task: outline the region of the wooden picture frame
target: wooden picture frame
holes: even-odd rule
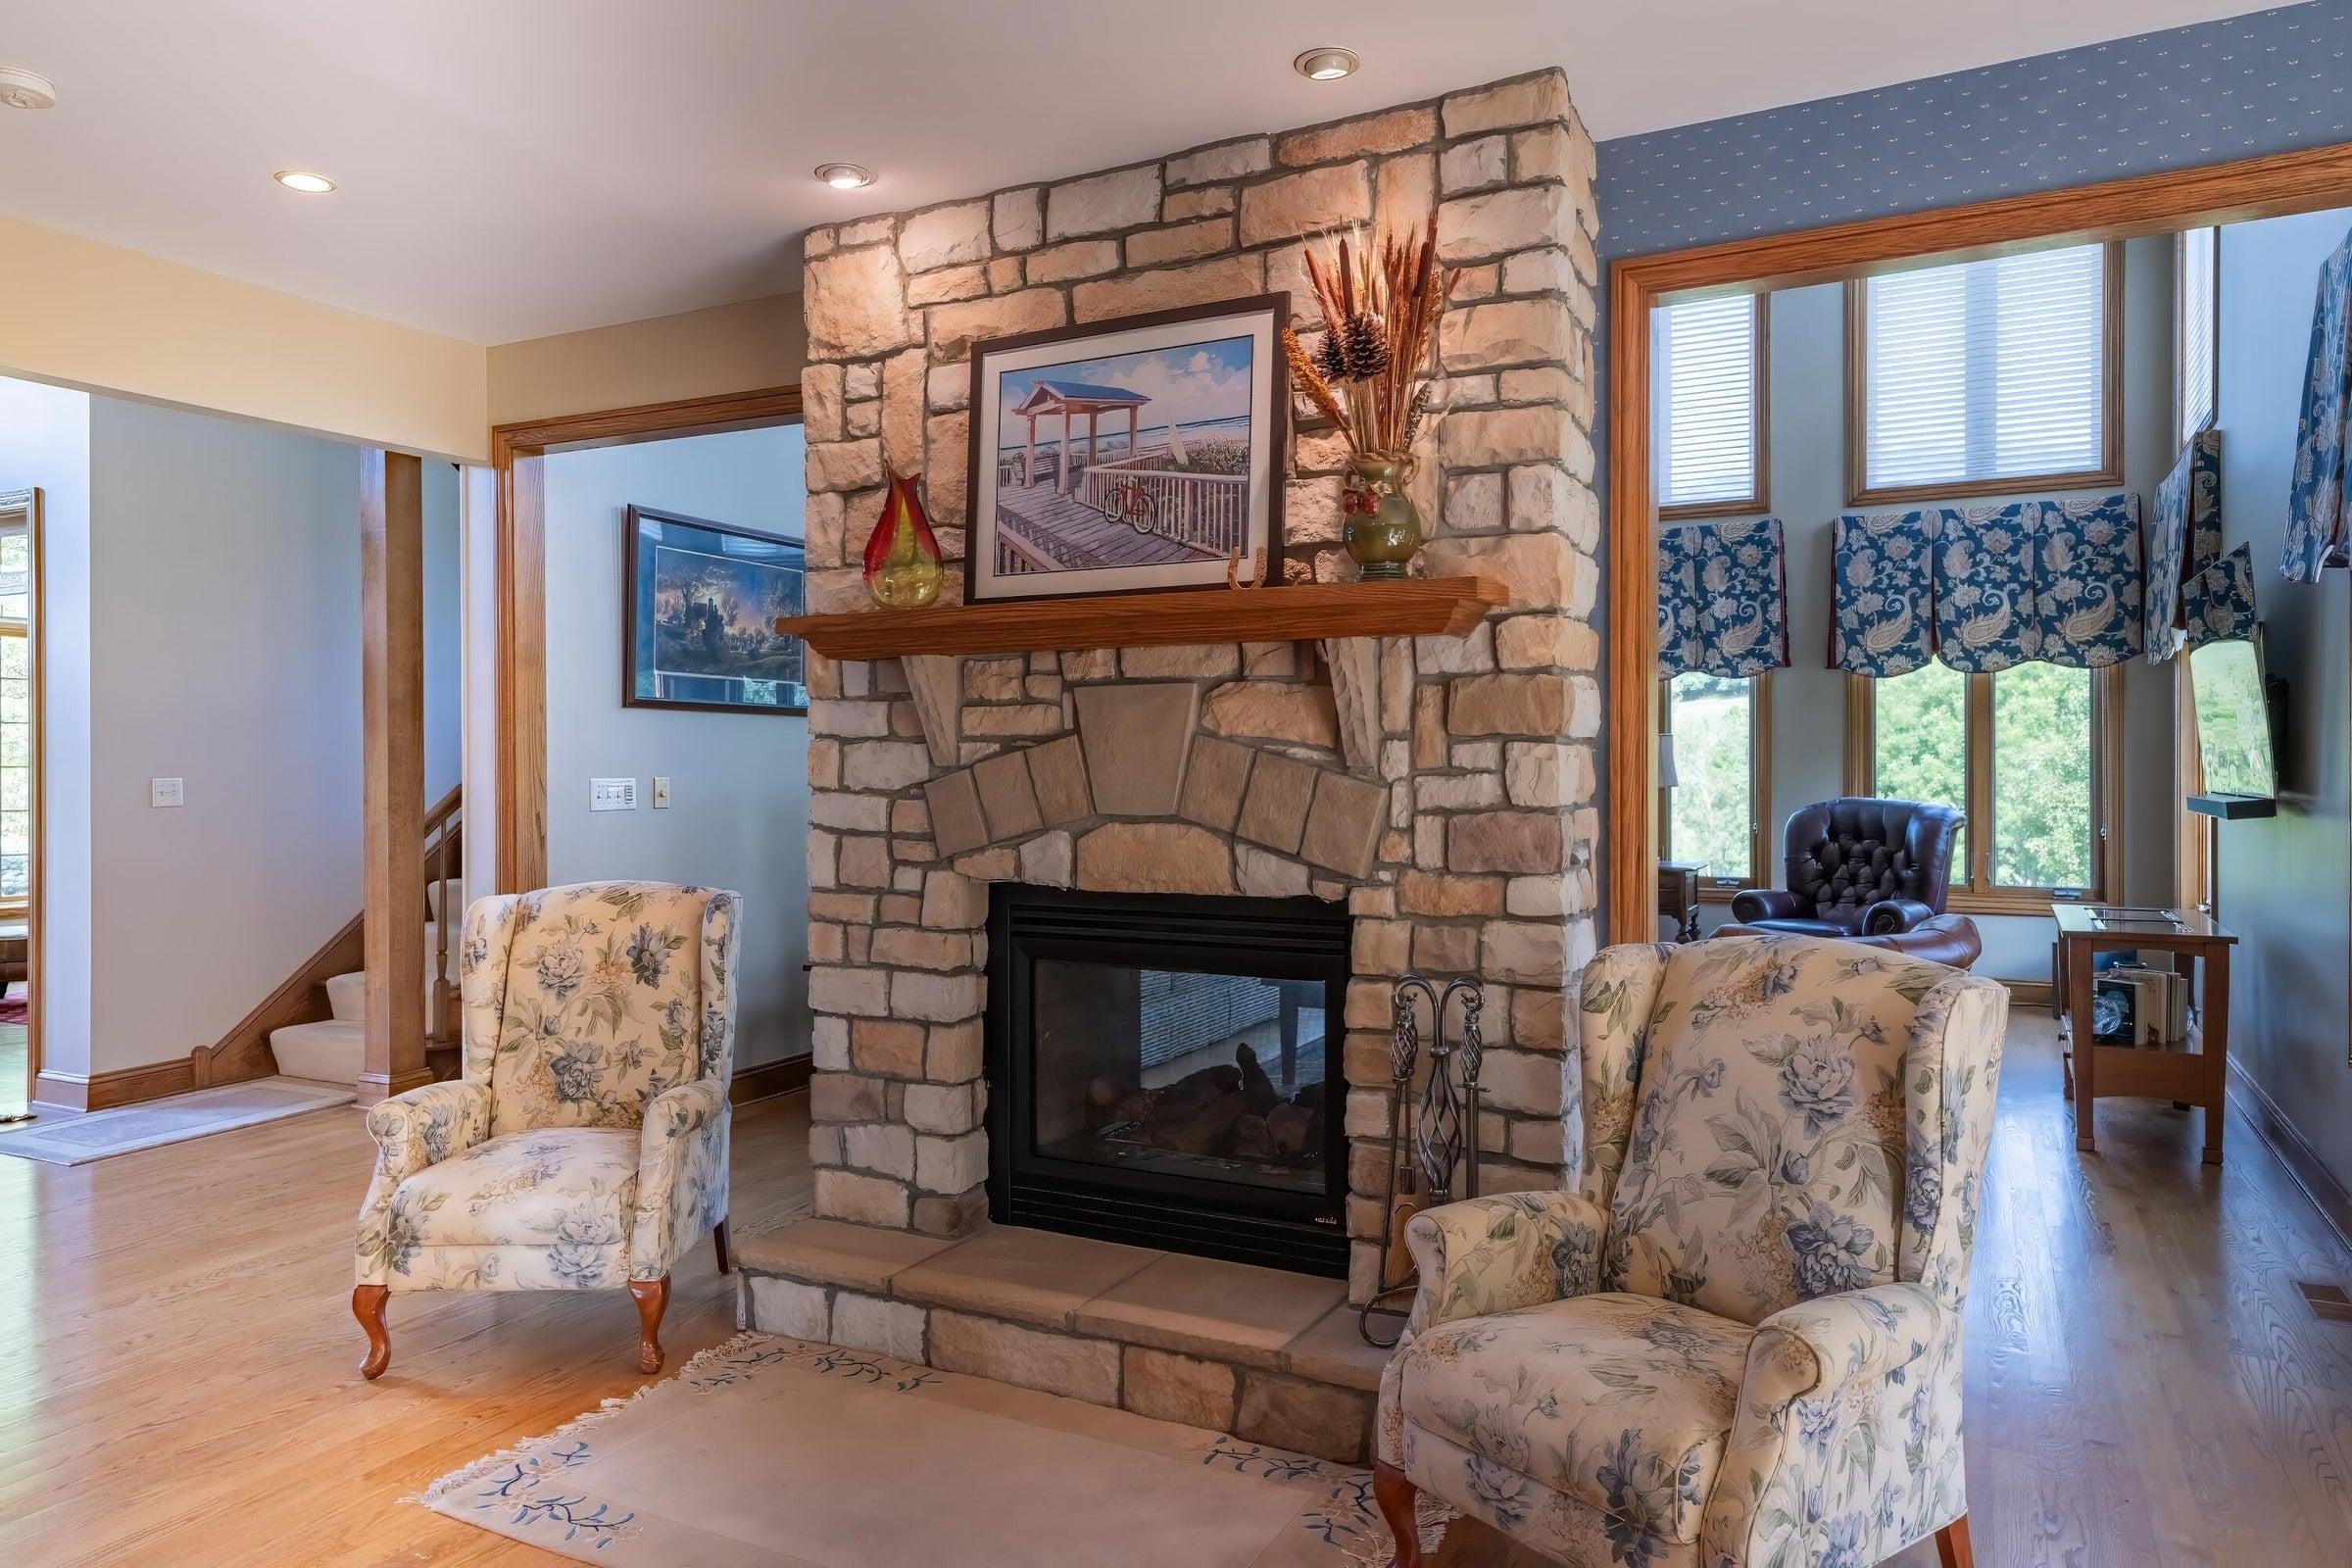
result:
[[[1288,323],[1288,295],[1273,293],[1042,330],[973,344],[969,405],[967,603],[1016,602],[1280,583],[1291,392],[1281,340]],[[1147,446],[1148,410],[1162,404],[1164,442]],[[1008,421],[1018,418],[1024,439],[1017,455],[1004,445]],[[1101,451],[1141,455],[1158,466],[1139,467],[1133,456],[1099,462]],[[1066,458],[1084,440],[1084,472]],[[1050,447],[1040,440],[1057,417],[1062,425]]]
[[[804,715],[808,711],[807,649],[799,640],[771,630],[776,616],[800,613],[805,604],[806,555],[803,540],[632,504],[622,517],[622,703],[623,707]],[[660,605],[665,587],[682,592],[690,613],[708,617],[699,634],[722,645],[735,638],[765,638],[780,649],[740,673],[662,666],[664,651],[685,648],[683,629],[664,639]],[[666,584],[658,558],[665,552],[678,558],[680,577]],[[769,674],[780,656],[789,658],[792,675]],[[735,540],[750,548],[729,550]]]

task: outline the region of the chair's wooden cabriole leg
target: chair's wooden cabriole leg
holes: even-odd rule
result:
[[[384,1316],[389,1286],[361,1284],[355,1287],[352,1298],[352,1311],[368,1336],[368,1351],[360,1369],[364,1379],[372,1380],[378,1378],[389,1364],[389,1338]]]
[[[1376,1462],[1374,1469],[1374,1491],[1378,1505],[1396,1543],[1394,1568],[1422,1568],[1425,1561],[1420,1543],[1416,1504],[1416,1488],[1403,1472],[1385,1462]]]
[[[1973,1557],[1966,1518],[1964,1514],[1936,1532],[1936,1543],[1941,1568],[1974,1568]]]
[[[728,1221],[723,1217],[717,1221],[712,1234],[718,1271],[722,1276],[731,1272],[731,1256]]]
[[[640,1370],[649,1375],[660,1372],[663,1364],[664,1354],[659,1339],[660,1326],[668,1300],[670,1286],[669,1276],[665,1275],[653,1281],[629,1281],[628,1290],[636,1303],[641,1329],[637,1360]]]

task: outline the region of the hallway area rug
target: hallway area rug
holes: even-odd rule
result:
[[[79,1115],[43,1112],[38,1122],[0,1134],[0,1153],[55,1164],[75,1165],[353,1102],[357,1096],[351,1088],[273,1076],[227,1085],[142,1103]]]
[[[558,1430],[442,1477],[417,1500],[435,1512],[577,1560],[632,1568],[1361,1568],[1390,1561],[1391,1541],[1375,1510],[1369,1471],[1303,1457],[1218,1434],[864,1352],[753,1332],[695,1356],[673,1377]],[[1433,1549],[1446,1520],[1431,1514],[1425,1534]]]

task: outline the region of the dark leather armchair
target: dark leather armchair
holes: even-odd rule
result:
[[[1883,935],[1859,935],[1844,939],[1862,946],[1884,950],[1964,970],[1971,968],[1982,953],[1981,933],[1969,916],[1948,913],[1934,916],[1905,931]],[[1728,923],[1710,934],[1715,937],[1758,936],[1772,934],[1761,928]]]
[[[1882,936],[1906,932],[1944,912],[1954,843],[1963,813],[1942,805],[1868,798],[1844,798],[1804,807],[1789,817],[1785,829],[1786,889],[1743,889],[1731,902],[1733,920],[1755,930],[1833,937]]]

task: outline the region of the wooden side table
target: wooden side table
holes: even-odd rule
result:
[[[2204,1163],[2222,1163],[2229,1022],[2230,949],[2238,939],[2205,914],[2054,903],[2051,909],[2059,930],[2057,985],[2071,1041],[2078,1151],[2095,1152],[2094,1105],[2099,1095],[2155,1098],[2201,1106],[2204,1113]],[[2196,1020],[2180,1050],[2097,1045],[2092,1022],[2094,954],[2107,951],[2161,951],[2188,959],[2184,979],[2202,967],[2202,998]]]
[[[1704,867],[1704,862],[1677,862],[1661,860],[1658,864],[1657,902],[1660,915],[1676,919],[1677,942],[1695,942],[1699,935],[1698,878]]]

